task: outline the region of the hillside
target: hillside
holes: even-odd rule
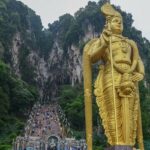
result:
[[[82,75],[82,54],[84,45],[91,39],[99,36],[102,31],[105,21],[99,9],[106,0],[102,0],[97,3],[93,2],[89,2],[85,8],[82,8],[76,12],[74,16],[67,14],[60,16],[58,20],[49,25],[48,29],[43,29],[40,17],[35,12],[19,1],[13,0],[0,0],[0,60],[0,100],[1,104],[0,115],[0,145],[11,144],[12,139],[23,129],[25,121],[35,101],[40,101],[43,103],[56,99],[60,99],[59,101],[71,123],[74,130],[78,129],[79,125],[75,119],[76,117],[84,123],[84,119],[83,90],[82,86],[83,82]],[[150,134],[148,133],[150,124],[149,115],[149,103],[150,73],[149,62],[150,64],[150,43],[146,38],[142,37],[141,31],[132,26],[133,22],[132,15],[125,12],[117,8],[122,14],[124,21],[124,31],[123,35],[133,39],[137,43],[142,59],[144,62],[146,73],[144,81],[140,83],[141,101],[143,116],[143,126],[145,138],[149,138]],[[97,111],[94,114],[94,125],[97,126]],[[97,73],[97,66],[95,66],[94,72]],[[84,124],[79,130],[84,130]],[[78,107],[78,114],[74,109]],[[78,95],[73,95],[75,91]],[[95,103],[93,107],[96,108]]]

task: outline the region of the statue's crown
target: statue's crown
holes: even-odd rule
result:
[[[114,9],[114,6],[113,8],[111,4],[107,2],[107,3],[104,4],[101,8],[102,13],[107,17],[107,16],[111,17],[118,16],[116,17],[121,17],[121,15],[118,11]]]

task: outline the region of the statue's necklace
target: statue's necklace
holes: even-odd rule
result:
[[[120,40],[119,44],[121,47],[121,49],[123,53],[127,53],[128,51],[128,45],[126,41],[126,38],[122,37],[124,36],[115,35],[113,36],[119,39],[117,40]]]

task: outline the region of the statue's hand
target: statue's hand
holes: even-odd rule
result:
[[[104,29],[102,33],[102,36],[104,41],[107,46],[109,45],[109,41],[110,37],[112,34],[113,33],[109,30]]]
[[[133,82],[137,81],[141,81],[144,77],[144,75],[136,72],[134,74],[133,72],[132,80]]]

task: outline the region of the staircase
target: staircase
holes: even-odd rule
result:
[[[18,136],[13,143],[13,150],[58,150],[81,149],[85,149],[87,148],[84,138],[79,141],[78,141],[73,138],[73,134],[70,128],[70,125],[67,120],[61,108],[58,104],[49,104],[45,105],[35,104],[33,107],[28,120],[25,127],[24,136]]]

